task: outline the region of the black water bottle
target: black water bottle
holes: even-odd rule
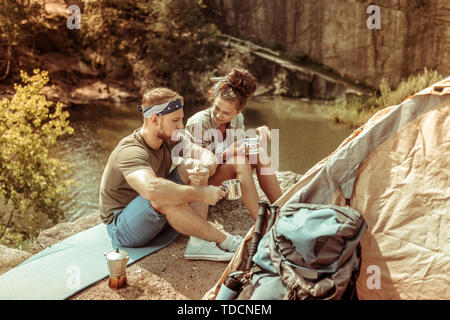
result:
[[[242,287],[242,282],[231,275],[228,275],[224,282],[221,286],[219,291],[216,297],[216,300],[233,300],[239,293]]]

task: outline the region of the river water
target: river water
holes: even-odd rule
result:
[[[142,117],[136,110],[136,102],[126,105],[91,105],[84,107],[75,107],[70,110],[70,124],[75,130],[74,135],[62,139],[55,151],[57,157],[72,164],[73,172],[71,177],[78,185],[71,190],[71,200],[63,205],[67,220],[72,221],[77,218],[91,213],[97,209],[99,189],[102,173],[110,153],[120,140],[142,124]],[[350,134],[351,130],[324,118],[322,113],[318,112],[320,102],[315,102],[274,97],[255,97],[248,102],[245,111],[245,128],[255,128],[262,125],[266,125],[271,129],[279,129],[279,171],[288,170],[302,174],[330,153]],[[185,106],[185,120],[197,110]]]

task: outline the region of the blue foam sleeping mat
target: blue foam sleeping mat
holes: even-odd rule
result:
[[[85,288],[109,275],[106,259],[104,253],[115,249],[107,232],[105,224],[101,224],[76,234],[39,252],[18,266],[1,275],[0,276],[0,300],[57,300],[66,299]],[[135,248],[118,248],[128,253],[129,259],[127,266],[167,246],[174,241],[178,234],[173,228],[166,228],[145,247]]]

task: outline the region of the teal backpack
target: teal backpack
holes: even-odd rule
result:
[[[360,213],[348,206],[326,205],[298,203],[289,203],[280,210],[278,218],[271,228],[265,234],[259,243],[257,251],[252,260],[253,266],[246,278],[241,292],[237,299],[254,299],[261,300],[284,299],[356,299],[356,283],[361,263],[360,247],[359,243],[367,227]]]

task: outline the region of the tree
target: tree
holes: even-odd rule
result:
[[[82,30],[84,27],[83,39],[84,45],[93,48],[99,56],[97,62],[102,65],[108,56],[121,57],[133,68],[133,64],[144,61],[148,73],[144,77],[152,77],[159,86],[168,86],[184,95],[186,99],[199,96],[197,80],[198,73],[211,72],[212,67],[217,65],[221,58],[220,50],[215,42],[210,40],[218,33],[217,28],[206,20],[202,13],[203,0],[153,0],[149,1],[129,0],[83,0],[84,12]]]
[[[34,27],[37,23],[37,20],[39,16],[38,11],[40,9],[40,5],[34,1],[24,0],[4,0],[0,2],[0,53],[2,49],[6,51],[5,59],[0,60],[0,80],[6,79],[10,73],[14,60],[14,48],[29,41],[33,34]]]
[[[15,94],[9,99],[5,98],[0,101],[0,201],[3,205],[0,209],[3,219],[0,225],[0,239],[8,234],[7,229],[13,227],[14,231],[22,234],[26,237],[34,235],[38,231],[30,226],[38,224],[42,216],[56,223],[63,215],[62,211],[58,206],[60,202],[66,198],[67,187],[71,184],[71,180],[65,178],[70,169],[69,165],[49,156],[49,149],[57,142],[57,138],[64,135],[73,133],[73,128],[69,127],[68,112],[62,110],[62,104],[58,102],[55,106],[44,97],[42,90],[49,80],[47,72],[34,70],[32,77],[21,70],[20,74],[24,85],[15,84]]]

